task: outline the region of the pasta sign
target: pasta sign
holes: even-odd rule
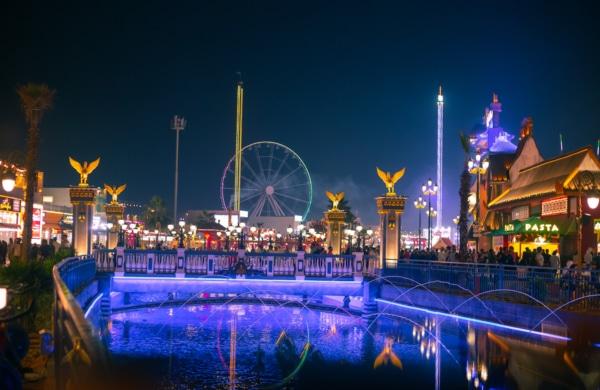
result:
[[[525,226],[525,231],[528,232],[533,232],[554,233],[558,233],[559,229],[557,225],[555,224],[546,224],[542,223],[536,224],[532,224],[526,223]]]

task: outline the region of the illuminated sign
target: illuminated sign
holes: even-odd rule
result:
[[[525,231],[528,232],[554,233],[558,233],[559,229],[557,225],[556,224],[534,223],[526,223],[525,226]]]
[[[596,219],[595,221],[594,219],[594,232],[599,233],[600,233],[600,219]]]
[[[565,195],[564,197],[555,198],[550,200],[542,201],[541,206],[541,216],[549,216],[556,215],[567,214],[568,208],[568,199]]]
[[[3,211],[19,212],[21,209],[21,204],[20,200],[4,197],[0,197],[0,210]]]
[[[515,231],[515,227],[514,224],[508,224],[504,225],[504,230],[507,232],[513,232]]]
[[[42,236],[43,212],[43,206],[36,204],[33,205],[32,224],[32,242],[40,244]]]

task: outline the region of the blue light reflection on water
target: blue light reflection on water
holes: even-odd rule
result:
[[[487,328],[476,328],[451,320],[413,313],[406,319],[382,317],[370,323],[358,317],[295,307],[283,307],[254,304],[213,304],[176,307],[147,308],[113,314],[110,328],[109,347],[117,365],[125,367],[133,361],[142,362],[148,374],[155,377],[160,387],[185,387],[230,388],[233,382],[238,388],[250,388],[274,385],[290,385],[296,388],[333,388],[360,388],[375,383],[386,384],[395,383],[432,389],[435,385],[435,354],[439,355],[442,388],[468,385],[464,369],[477,360],[477,369],[471,371],[471,383],[475,374],[481,383],[481,368],[485,365],[487,384],[506,385],[502,350],[487,340]],[[391,347],[391,352],[400,360],[401,368],[385,352],[386,345]],[[374,368],[377,356],[382,356],[379,367]],[[310,345],[303,360],[303,350],[310,340]],[[541,340],[527,340],[542,344]]]

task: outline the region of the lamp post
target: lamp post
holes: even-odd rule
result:
[[[363,234],[364,229],[362,225],[358,225],[357,227],[356,225],[356,230],[358,239],[357,243],[358,247],[357,249],[361,251],[364,246],[364,232]],[[361,240],[362,238],[362,242],[361,244]]]
[[[583,226],[582,222],[583,214],[583,204],[582,200],[584,191],[586,192],[587,200],[587,206],[594,211],[600,203],[600,191],[594,177],[593,173],[589,171],[584,171],[579,174],[578,180],[574,180],[573,183],[574,188],[578,191],[578,207],[577,218],[576,216],[578,230],[577,235],[577,251],[582,262],[583,260]]]
[[[417,200],[414,201],[414,205],[417,209],[418,213],[418,247],[420,251],[422,249],[421,244],[422,231],[421,216],[421,210],[425,208],[426,206],[426,202],[420,195]]]
[[[477,180],[476,187],[476,213],[475,213],[473,233],[476,234],[476,252],[479,253],[479,234],[480,214],[481,210],[480,201],[480,191],[481,175],[486,173],[489,167],[489,160],[485,159],[482,162],[482,158],[481,153],[477,152],[474,159],[469,159],[468,164],[468,168],[470,173],[476,176]]]
[[[288,228],[286,230],[288,237],[288,242],[290,242],[292,237],[291,236],[293,232],[293,228],[290,226],[288,226]],[[289,247],[289,244],[288,245]]]
[[[186,120],[182,117],[175,115],[172,120],[171,128],[176,131],[176,150],[175,163],[174,186],[174,203],[173,218],[176,219],[177,217],[178,189],[178,176],[179,154],[179,140],[180,132],[185,129],[186,125]]]
[[[178,223],[180,229],[179,232],[179,236],[178,247],[180,248],[184,248],[184,235],[185,231],[184,230],[185,222],[184,220],[180,220]]]
[[[455,242],[457,242],[459,237],[458,236],[458,225],[460,222],[460,216],[457,216],[452,220],[455,225]]]
[[[303,244],[303,238],[304,230],[305,226],[301,223],[297,226],[298,238],[297,247],[297,251],[304,251]]]
[[[366,235],[370,237],[371,242],[369,246],[369,250],[373,245],[373,230],[371,229],[367,229],[366,231]],[[366,236],[365,238],[365,247],[366,245]]]
[[[347,235],[348,239],[348,249],[351,254],[352,251],[352,244],[353,236],[355,235],[355,231],[352,229],[345,229],[344,232]]]
[[[432,209],[431,204],[431,197],[436,195],[438,190],[437,184],[434,184],[432,180],[428,179],[427,183],[422,185],[422,193],[428,197],[427,203],[430,209]],[[428,214],[428,248],[430,251],[431,247],[432,236],[431,227],[431,218],[432,216]]]
[[[427,215],[429,220],[436,217],[437,216],[437,212],[433,207],[429,207],[429,209],[425,211]],[[429,236],[430,240],[432,239],[432,235],[430,233]],[[431,245],[429,242],[429,250],[431,250]]]
[[[257,240],[255,235],[257,231],[257,229],[255,226],[251,226],[249,229],[251,234],[250,241],[254,241],[254,240],[258,241],[258,246],[260,247],[262,245],[260,241],[261,241],[261,236],[259,232],[258,237],[258,239]],[[257,246],[257,244],[254,244],[254,248],[258,247]]]

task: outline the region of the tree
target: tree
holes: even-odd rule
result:
[[[50,89],[46,84],[40,84],[28,83],[17,88],[17,91],[25,117],[26,122],[29,126],[27,133],[26,155],[25,164],[26,174],[25,207],[25,215],[23,233],[23,243],[22,258],[28,258],[30,253],[32,234],[32,219],[34,195],[36,190],[37,180],[37,166],[39,155],[39,139],[40,141],[39,126],[44,113],[52,107],[55,91]]]
[[[469,137],[461,132],[460,135],[460,141],[464,156],[464,168],[460,176],[460,180],[459,195],[460,201],[459,230],[460,236],[459,253],[464,257],[467,251],[468,219],[469,205],[469,199],[471,183],[471,176],[468,169],[468,163],[471,146]]]
[[[346,212],[345,219],[345,223],[348,225],[354,225],[356,222],[356,216],[352,213],[351,208],[346,198],[344,198],[339,202],[338,207],[338,209]],[[329,200],[329,209],[333,208],[333,203]]]
[[[155,229],[164,228],[168,224],[170,220],[167,214],[167,210],[164,201],[161,197],[155,195],[150,199],[148,203],[145,207],[143,213],[143,218],[146,225],[148,229]]]

